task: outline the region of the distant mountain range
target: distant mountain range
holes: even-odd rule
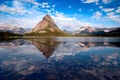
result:
[[[63,30],[63,31],[57,26],[52,18],[48,15],[47,15],[41,20],[43,21],[41,21],[32,29],[27,28],[23,28],[19,27],[6,24],[5,25],[1,24],[0,25],[0,32],[7,32],[21,34],[28,36],[66,36],[70,35],[75,36],[73,35],[78,36],[120,36],[120,27],[112,28],[94,28],[90,26],[84,26],[75,31],[71,31]]]
[[[25,29],[21,27],[15,26],[8,24],[0,24],[0,32],[8,32],[20,34],[23,34],[27,32],[27,30],[25,30]]]
[[[93,36],[91,35],[96,36],[120,36],[120,27],[112,28],[94,28],[90,26],[83,26],[85,27],[81,27],[78,31],[77,29],[73,34],[74,35],[90,35]]]

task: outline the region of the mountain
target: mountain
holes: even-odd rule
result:
[[[34,44],[39,51],[42,52],[43,55],[47,58],[48,58],[53,54],[55,49],[60,43],[61,42],[55,41],[53,38],[47,37],[44,38],[34,39],[29,40],[33,42],[31,43]]]
[[[103,32],[106,32],[107,33],[117,29],[118,28],[107,28],[103,30],[105,31]]]
[[[70,34],[71,35],[77,30],[63,30],[64,32]]]
[[[105,31],[109,28],[94,28],[98,31],[102,31],[107,32]]]
[[[0,24],[0,32],[8,32],[12,33],[23,34],[27,32],[24,28],[15,26],[8,24]]]
[[[53,19],[48,15],[47,15],[42,19],[43,20],[39,22],[35,27],[35,28],[32,29],[31,33],[28,34],[30,35],[34,34],[38,35],[40,35],[38,34],[46,36],[59,35],[65,35],[65,33],[60,29],[58,27],[55,23]]]
[[[109,35],[119,35],[120,37],[120,27],[116,28],[112,30],[107,33]]]
[[[22,34],[13,33],[9,32],[0,32],[0,42],[2,40],[6,40],[16,38],[22,38]]]
[[[120,27],[116,27],[114,28],[94,28],[98,31],[103,31],[107,33],[117,29]]]
[[[102,30],[96,29],[97,31],[91,34],[93,35],[106,36],[120,36],[120,27],[117,27],[113,28],[103,28],[103,30],[101,29]]]
[[[94,28],[89,26],[86,26],[82,27],[78,30],[73,33],[73,35],[82,35],[80,36],[84,35],[89,36],[87,35],[92,36],[120,36],[120,27],[110,28]]]
[[[78,30],[73,33],[74,34],[89,34],[93,32],[96,32],[96,29],[90,26],[86,26],[82,27]]]
[[[13,40],[0,41],[0,48],[15,48],[19,46],[28,45],[31,43],[27,41],[22,39],[11,39]]]

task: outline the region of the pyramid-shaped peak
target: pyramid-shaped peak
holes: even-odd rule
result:
[[[53,24],[54,22],[54,20],[47,14],[43,19],[43,20],[52,22]]]
[[[48,15],[47,15],[42,19],[43,20],[39,22],[35,27],[35,28],[32,29],[32,32],[35,32],[46,35],[51,35],[49,34],[53,35],[56,35],[56,32],[59,36],[60,35],[65,33],[60,29],[59,29],[52,18]]]
[[[88,28],[92,28],[94,27],[88,26],[85,27]]]

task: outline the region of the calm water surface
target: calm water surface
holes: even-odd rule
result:
[[[33,39],[25,39],[27,40],[22,39],[9,41],[1,41],[0,44],[0,80],[120,80],[120,38],[91,38],[79,38],[71,37],[73,38],[63,37],[43,37],[45,38]]]

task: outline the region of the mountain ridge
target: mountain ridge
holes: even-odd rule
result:
[[[45,15],[47,16],[43,17],[42,21],[41,21],[34,27],[30,33],[32,34],[33,32],[33,34],[36,33],[37,34],[38,32],[39,35],[50,36],[61,35],[65,35],[65,32],[64,32],[57,26],[52,18],[48,15]]]
[[[4,25],[0,24],[0,32],[9,32],[11,33],[7,33],[5,34],[10,34],[10,36],[12,32],[13,33],[21,34],[25,36],[82,36],[80,35],[85,36],[120,36],[120,27],[112,28],[97,28],[90,26],[84,26],[75,31],[68,31],[66,30],[62,31],[55,23],[51,16],[47,15],[46,15],[32,30],[27,33],[28,29],[29,31],[30,29],[18,27],[19,26],[8,25],[10,24]]]
[[[73,33],[74,34],[88,34],[96,31],[96,29],[90,26],[84,26],[80,28]]]
[[[8,24],[0,24],[0,32],[8,32],[20,34],[23,34],[27,32],[24,28],[16,26],[15,26]]]

